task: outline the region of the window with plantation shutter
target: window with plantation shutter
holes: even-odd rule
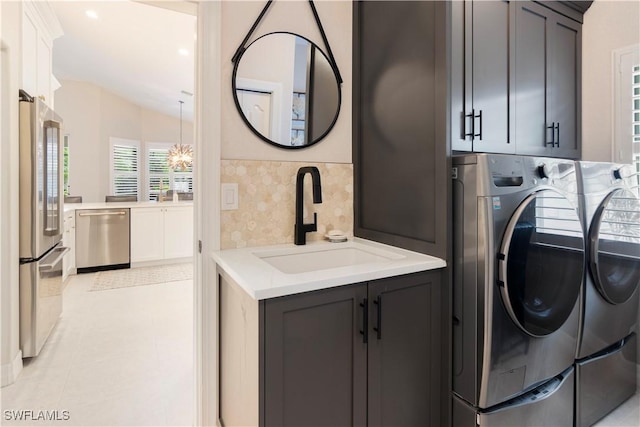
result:
[[[613,161],[619,163],[630,163],[634,165],[637,171],[636,178],[637,185],[635,189],[640,195],[640,45],[635,45],[613,51],[614,89],[614,140]]]
[[[191,167],[183,171],[179,170],[173,171],[168,165],[168,152],[173,143],[148,143],[146,146],[147,188],[148,200],[157,200],[161,190],[164,195],[169,190],[173,190],[179,192],[193,192],[192,180],[193,175]]]
[[[139,141],[121,139],[117,138],[110,138],[111,148],[111,195],[133,195],[138,196],[139,191],[140,171],[140,163],[139,159],[140,155],[140,145]]]
[[[168,147],[165,147],[154,144],[151,146],[147,147],[147,165],[148,187],[148,195],[150,200],[156,200],[160,191],[165,192],[170,189],[170,180],[168,162]]]

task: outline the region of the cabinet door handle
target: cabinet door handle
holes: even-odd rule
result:
[[[109,212],[86,212],[88,213],[82,212],[77,215],[81,217],[90,216],[114,216],[114,215],[118,216],[122,216],[126,214],[126,212],[122,211],[113,211]]]
[[[381,328],[382,306],[382,296],[378,295],[374,303],[377,307],[377,325],[373,329],[377,334],[377,339],[380,340],[381,338]]]
[[[362,307],[363,311],[363,329],[359,331],[363,336],[363,343],[367,344],[368,340],[368,299],[364,298],[362,303],[360,303],[360,307]]]
[[[559,121],[556,125],[555,131],[557,132],[557,136],[555,141],[556,143],[556,145],[554,146],[559,147],[560,145],[560,125]]]
[[[555,126],[555,122],[552,122],[552,124],[546,128],[551,130],[551,135],[552,137],[550,142],[545,142],[545,146],[550,145],[553,147],[555,147],[555,131],[556,127]]]
[[[482,141],[482,110],[479,110],[479,114],[474,116],[474,123],[475,123],[475,119],[478,118],[479,120],[479,132],[478,134],[474,134],[474,138],[479,136],[479,140]],[[475,128],[475,124],[474,124],[474,128]]]
[[[463,131],[464,139],[466,139],[466,137],[471,137],[472,141],[475,135],[475,111],[473,108],[470,114],[468,114],[464,115],[465,120],[463,120]],[[470,132],[466,133],[464,132],[466,129],[466,118],[472,119],[470,121]]]

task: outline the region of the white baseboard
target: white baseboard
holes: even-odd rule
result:
[[[1,365],[1,388],[11,384],[15,382],[23,367],[22,360],[22,353],[20,349],[12,362],[5,364]]]
[[[159,266],[171,264],[185,263],[194,261],[193,257],[186,257],[182,258],[177,258],[161,260],[149,261],[138,262],[134,262],[129,265],[133,268]]]

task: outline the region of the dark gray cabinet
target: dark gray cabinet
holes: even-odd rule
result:
[[[263,395],[264,415],[263,426],[366,426],[367,360],[367,347],[359,333],[363,325],[364,308],[359,305],[367,298],[367,284],[359,284],[332,289],[272,299],[264,301],[264,391]]]
[[[444,366],[441,362],[440,353],[444,342],[441,327],[441,289],[438,271],[369,282],[368,291],[370,336],[368,346],[368,425],[381,427],[394,426],[444,426],[441,408],[441,385]]]
[[[434,1],[355,1],[354,6],[353,61],[353,112],[355,231],[357,236],[425,253],[442,258],[447,256],[448,177],[447,156],[447,100],[446,15],[447,3]]]
[[[581,24],[558,13],[540,4],[532,2],[515,2],[516,9],[515,18],[515,111],[516,153],[523,154],[570,158],[580,158],[581,125],[580,116],[581,90]]]
[[[302,426],[440,426],[444,424],[442,407],[446,378],[442,355],[446,345],[442,333],[442,270],[435,270],[259,301],[252,300],[231,280],[223,277],[220,281],[219,411],[221,425]]]
[[[569,158],[581,158],[581,137],[580,108],[581,96],[581,13],[568,2],[500,1],[477,1],[451,2],[451,130],[452,150],[532,155]]]
[[[441,426],[440,399],[441,374],[440,357],[441,346],[440,323],[440,271],[396,277],[327,290],[266,300],[264,304],[264,400],[265,426],[421,426]]]
[[[508,1],[468,1],[451,3],[453,25],[455,30],[452,36],[452,146],[452,150],[504,153],[515,153],[514,128],[509,126],[513,109],[512,103],[513,83],[510,75],[511,63],[513,57],[511,40],[513,8]]]

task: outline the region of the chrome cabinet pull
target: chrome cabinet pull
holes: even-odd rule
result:
[[[87,216],[96,216],[113,215],[117,215],[119,216],[126,215],[126,212],[122,211],[117,211],[119,212],[111,212],[93,213],[95,212],[86,213],[80,212],[82,213],[77,214],[82,217]]]

